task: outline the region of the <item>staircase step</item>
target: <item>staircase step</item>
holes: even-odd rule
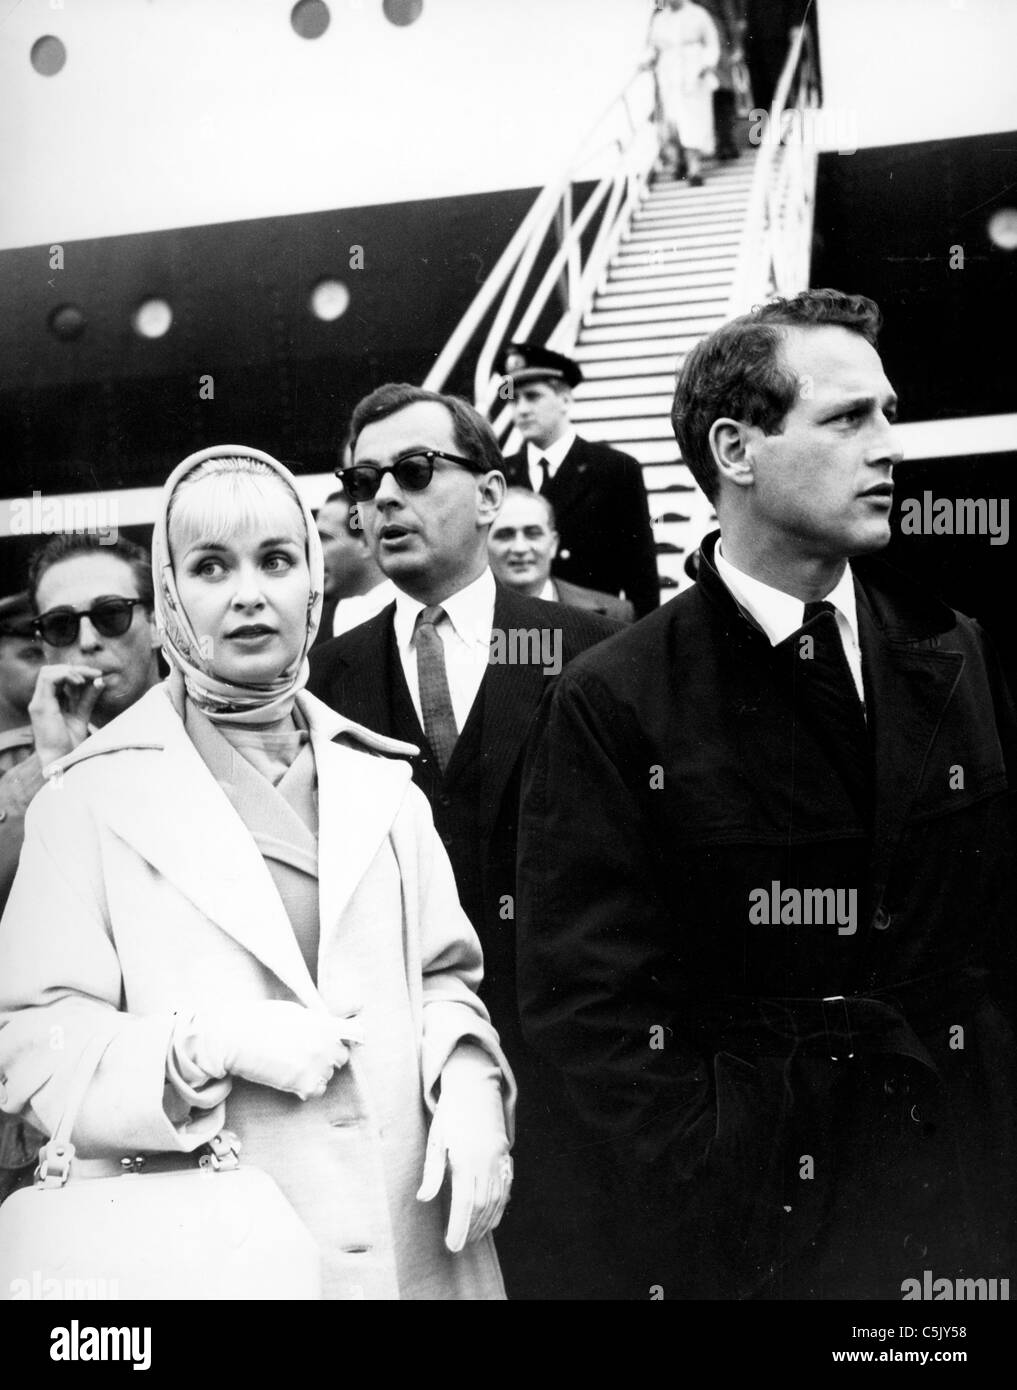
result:
[[[616,447],[636,458],[642,464],[668,464],[673,465],[680,462],[680,452],[677,444],[672,435],[671,440],[635,440],[617,443]],[[647,477],[647,486],[659,486],[662,484],[654,483]]]
[[[614,379],[668,375],[673,384],[675,372],[686,354],[677,355],[665,354],[623,359],[618,357],[603,359],[599,358],[583,359],[583,374],[588,382],[607,378]],[[578,349],[572,354],[579,360]]]
[[[619,249],[621,262],[625,264],[629,253],[633,252],[646,253],[669,253],[703,249],[708,252],[730,247],[737,248],[741,238],[741,230],[732,230],[720,233],[684,234],[670,238],[657,235],[645,238],[636,238],[630,237],[623,239]]]
[[[646,416],[668,418],[674,392],[669,389],[663,392],[652,394],[645,393],[622,397],[592,398],[575,399],[570,418],[575,422]]]
[[[676,320],[670,317],[662,321],[640,321],[633,323],[610,324],[606,326],[583,328],[578,339],[580,345],[621,343],[638,340],[647,342],[651,340],[673,338],[697,339],[712,331],[723,321],[723,316],[719,314],[713,316]]]
[[[710,298],[727,296],[733,283],[733,273],[729,271],[674,272],[665,271],[659,274],[636,276],[623,280],[611,279],[598,297],[598,303],[606,308],[613,305],[617,300],[660,303],[671,302],[670,296],[675,295],[673,302],[694,302],[698,298]]]
[[[627,264],[620,264],[616,259],[609,268],[607,284],[608,291],[615,289],[621,292],[628,290],[632,280],[640,281],[640,288],[649,288],[658,283],[671,287],[692,286],[716,283],[720,278],[732,283],[737,257],[733,254],[709,257],[672,257],[666,262],[661,258],[644,255],[633,256]]]
[[[668,510],[688,512],[693,505],[692,496],[698,491],[688,466],[672,458],[668,463],[647,463],[643,468],[643,478],[648,494],[651,511],[659,513]],[[674,452],[677,456],[677,444]]]
[[[655,177],[650,185],[650,194],[663,190],[674,189],[686,190],[691,196],[703,195],[713,190],[739,188],[751,186],[753,175],[752,163],[745,163],[731,169],[718,169],[704,176],[704,183],[698,187],[694,187],[684,179],[677,179],[671,175]]]
[[[579,386],[574,394],[576,405],[600,406],[605,403],[610,404],[613,398],[618,398],[619,402],[634,396],[667,394],[669,398],[673,392],[675,379],[673,369],[658,375],[634,376],[618,376],[592,380],[588,378]],[[603,364],[590,364],[598,367]],[[628,368],[632,364],[623,364]]]
[[[749,199],[747,192],[718,193],[709,197],[700,197],[692,205],[683,194],[666,194],[647,198],[633,215],[636,222],[661,216],[672,215],[687,217],[696,216],[705,211],[720,212],[747,207]]]
[[[724,218],[677,220],[673,222],[668,219],[632,228],[628,231],[621,244],[640,243],[652,241],[669,240],[681,243],[692,237],[714,237],[727,238],[740,235],[744,219],[742,215]]]
[[[713,312],[716,305],[726,307],[731,281],[726,284],[665,289],[657,285],[644,292],[629,289],[618,293],[617,286],[613,292],[599,294],[594,301],[594,311],[599,312],[681,305],[705,312]]]
[[[630,358],[640,359],[652,355],[673,360],[679,353],[688,354],[700,339],[702,334],[649,338],[643,337],[633,340],[598,342],[579,342],[572,355],[581,363],[603,360],[615,360]]]
[[[596,308],[587,316],[584,326],[590,328],[630,324],[667,322],[672,324],[709,322],[714,327],[724,318],[727,308],[727,300],[722,298],[702,301],[681,306],[666,301],[650,304],[634,305],[630,307],[615,307],[613,302],[610,309],[600,309],[598,299]]]
[[[644,441],[667,440],[673,449],[678,450],[667,412],[658,415],[643,417],[630,417],[618,419],[599,419],[589,432],[590,437],[613,441],[626,441],[621,447],[625,448],[634,441]]]
[[[611,271],[611,278],[645,275],[655,267],[672,274],[683,269],[695,273],[707,270],[725,270],[733,273],[737,262],[737,247],[693,247],[685,246],[680,250],[649,250],[642,248],[629,254],[621,255],[614,261]]]

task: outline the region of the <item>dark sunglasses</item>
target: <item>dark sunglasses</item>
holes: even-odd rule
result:
[[[400,488],[408,492],[421,492],[430,484],[434,473],[434,460],[439,458],[477,472],[483,471],[475,461],[436,450],[423,450],[406,455],[391,466],[383,467],[372,464],[355,465],[335,471],[348,497],[354,502],[369,501],[377,495],[384,473],[392,473]]]
[[[69,608],[57,608],[39,616],[35,621],[35,632],[50,646],[65,647],[74,643],[78,636],[81,618],[87,616],[98,634],[107,638],[121,636],[130,628],[133,617],[133,608],[142,600],[115,597],[101,600],[88,610],[73,610]]]

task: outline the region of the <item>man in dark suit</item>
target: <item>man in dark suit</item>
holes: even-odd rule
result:
[[[717,509],[720,531],[703,540],[697,583],[647,619],[576,661],[547,700],[526,781],[520,837],[520,999],[528,1035],[563,1072],[582,1114],[616,1152],[632,1297],[817,1298],[921,1298],[925,1280],[992,1279],[1012,1270],[1016,1061],[1013,1031],[1013,711],[979,627],[874,558],[890,538],[895,400],[875,346],[880,312],[870,300],[824,289],[769,303],[720,329],[689,354],[676,389],[672,419],[683,456]]]
[[[487,560],[487,534],[501,504],[505,487],[498,445],[487,423],[466,402],[409,385],[383,385],[357,405],[352,416],[352,463],[340,475],[380,567],[397,588],[396,601],[374,618],[312,652],[310,690],[352,719],[419,746],[413,776],[430,801],[438,831],[450,857],[462,904],[480,936],[486,964],[481,991],[517,1076],[520,1088],[513,1209],[499,1231],[498,1244],[510,1297],[570,1296],[568,1288],[555,1288],[568,1267],[567,1242],[583,1233],[560,1231],[562,1222],[577,1216],[556,1148],[574,1141],[560,1129],[558,1079],[538,1062],[521,1039],[515,983],[515,869],[519,784],[524,745],[543,693],[562,665],[618,627],[590,613],[517,595],[496,585]],[[549,1259],[542,1237],[559,1230],[554,1258]]]
[[[527,488],[547,496],[554,506],[561,543],[552,571],[556,579],[627,598],[640,618],[659,606],[659,575],[642,470],[635,459],[602,443],[593,443],[577,436],[569,421],[573,388],[582,381],[582,371],[572,359],[532,344],[510,344],[503,355],[502,364],[513,404],[515,425],[524,440],[524,449],[504,460],[504,472],[509,485]]]
[[[559,602],[598,613],[623,623],[634,621],[634,609],[627,600],[552,578],[551,566],[558,549],[559,539],[553,507],[548,498],[525,489],[510,487],[490,533],[488,545],[490,564],[498,582],[522,595]]]

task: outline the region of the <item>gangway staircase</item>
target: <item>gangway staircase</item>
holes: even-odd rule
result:
[[[791,295],[808,285],[816,152],[794,135],[812,127],[794,116],[819,101],[807,30],[796,29],[768,118],[750,123],[740,159],[709,167],[701,188],[661,175],[655,87],[651,74],[640,68],[615,98],[562,178],[542,190],[428,374],[424,386],[442,391],[464,361],[473,358],[473,396],[507,454],[520,447],[504,383],[494,369],[505,343],[540,339],[581,362],[585,380],[576,390],[572,420],[584,438],[605,441],[637,458],[643,469],[657,546],[662,600],[693,582],[686,564],[716,516],[681,459],[669,419],[676,372],[697,342],[726,320],[775,292]]]
[[[681,460],[670,421],[675,375],[691,348],[729,317],[740,246],[745,236],[756,151],[751,146],[737,163],[720,165],[700,189],[670,177],[650,185],[609,265],[604,284],[584,318],[572,355],[582,365],[585,381],[576,389],[573,422],[584,437],[605,441],[635,457],[643,467],[658,554],[663,595],[690,582],[684,564],[715,520],[713,509]]]

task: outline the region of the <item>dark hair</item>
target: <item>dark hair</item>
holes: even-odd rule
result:
[[[457,451],[476,462],[479,472],[503,469],[503,458],[490,424],[467,401],[458,397],[435,392],[406,383],[386,383],[356,404],[350,423],[349,444],[354,451],[362,429],[417,403],[432,402],[444,406],[452,417],[454,441]]]
[[[45,572],[58,563],[79,555],[96,553],[115,557],[126,563],[132,570],[139,598],[147,613],[151,614],[153,607],[153,580],[150,555],[147,550],[125,538],[119,537],[111,543],[104,542],[96,532],[72,532],[54,535],[31,555],[28,570],[28,589],[34,609],[38,612],[37,597],[38,586]]]
[[[518,486],[510,486],[506,490],[503,504],[513,497],[519,497],[537,501],[543,504],[546,514],[548,523],[551,530],[557,530],[556,515],[552,502],[547,496],[534,492],[530,489]]]
[[[719,476],[708,439],[714,421],[726,416],[761,428],[765,434],[778,434],[799,393],[799,381],[779,359],[787,328],[838,326],[858,333],[875,348],[881,323],[881,312],[872,299],[831,289],[809,289],[789,299],[777,298],[726,324],[698,343],[686,360],[678,376],[670,418],[683,458],[709,500],[716,501]]]

